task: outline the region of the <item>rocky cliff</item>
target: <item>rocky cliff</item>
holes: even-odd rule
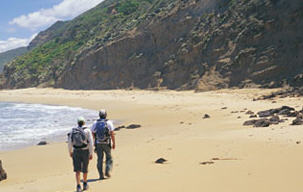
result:
[[[29,53],[5,67],[2,82],[2,88],[15,88],[35,86],[51,86],[72,89],[110,89],[136,87],[144,88],[193,89],[200,91],[232,87],[277,87],[286,84],[297,86],[303,86],[303,5],[301,0],[153,0],[135,1],[127,0],[108,0],[72,21],[60,24],[55,33],[49,32],[43,38],[43,43],[36,42],[37,47]]]

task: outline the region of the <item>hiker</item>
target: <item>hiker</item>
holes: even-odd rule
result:
[[[82,190],[80,184],[80,172],[84,173],[83,174],[83,190],[87,190],[88,188],[87,179],[88,169],[89,159],[90,161],[93,157],[93,141],[92,134],[90,129],[84,126],[85,124],[85,120],[83,117],[79,117],[77,123],[78,121],[78,127],[72,129],[72,130],[68,135],[68,147],[70,155],[70,156],[73,160],[73,165],[76,178],[76,184],[77,182],[76,191],[78,192],[82,192]]]
[[[99,117],[100,117],[92,126],[91,130],[93,134],[94,141],[95,147],[95,151],[97,154],[97,167],[99,174],[99,178],[100,180],[104,179],[103,170],[103,159],[105,153],[106,164],[105,169],[105,175],[108,179],[110,177],[110,173],[112,166],[113,162],[111,154],[111,148],[115,150],[115,142],[114,129],[113,122],[107,119],[106,120],[107,114],[106,110],[103,109],[99,111]]]

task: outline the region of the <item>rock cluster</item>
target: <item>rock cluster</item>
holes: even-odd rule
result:
[[[261,119],[255,119],[246,121],[242,124],[245,126],[253,125],[255,127],[267,127],[273,124],[278,124],[285,121],[283,120],[285,119],[280,119],[279,114],[280,116],[289,117],[296,117],[295,121],[294,119],[291,125],[303,125],[303,109],[299,111],[297,111],[292,107],[287,106],[283,106],[279,108],[278,108],[261,111],[260,111],[257,113],[260,118]],[[251,115],[250,118],[257,117],[257,115]]]
[[[277,98],[277,97],[281,98],[290,97],[294,97],[303,96],[303,87],[289,87],[291,88],[284,89],[279,91],[273,92],[267,95],[263,95],[260,97],[253,100],[263,100]]]

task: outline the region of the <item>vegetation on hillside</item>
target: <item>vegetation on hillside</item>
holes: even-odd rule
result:
[[[19,57],[13,62],[7,66],[8,70],[12,67],[19,75],[15,80],[17,83],[18,79],[28,80],[28,78],[36,80],[36,85],[37,85],[44,81],[48,81],[59,76],[64,69],[67,63],[72,63],[75,58],[80,55],[83,51],[88,50],[105,45],[106,43],[115,39],[135,27],[146,18],[147,13],[151,12],[161,3],[166,2],[163,0],[107,0],[96,7],[79,16],[73,20],[63,23],[59,22],[55,24],[46,31],[39,34],[33,42],[33,49],[23,56]],[[48,41],[44,42],[48,38],[51,38]],[[49,37],[45,38],[48,34]]]
[[[2,72],[4,65],[8,63],[13,60],[13,59],[26,53],[27,52],[27,48],[26,47],[22,47],[20,48],[19,48],[11,50],[1,53],[0,54],[0,72]]]
[[[186,89],[207,90],[231,87],[275,87],[283,85],[287,82],[296,85],[303,85],[302,50],[303,8],[300,0],[163,0],[105,0],[99,5],[71,21],[65,22],[59,21],[45,31],[40,33],[30,44],[31,51],[5,66],[2,82],[2,87],[52,86],[75,89],[106,89],[136,87],[140,88],[165,87],[172,89]]]

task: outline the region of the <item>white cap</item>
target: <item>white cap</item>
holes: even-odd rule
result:
[[[78,117],[77,123],[78,121],[78,123],[81,122],[85,123],[85,118],[83,117]]]

